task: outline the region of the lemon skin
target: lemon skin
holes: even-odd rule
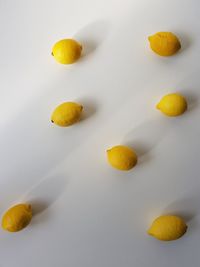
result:
[[[157,54],[161,56],[171,56],[178,52],[178,51],[181,47],[181,44],[177,36],[170,32],[160,32],[148,37],[148,41],[149,39],[151,49]]]
[[[155,219],[152,224],[149,230],[148,229],[148,234],[154,237],[159,240],[164,241],[170,241],[178,239],[183,236],[186,232],[187,230],[187,226],[183,219],[181,217],[173,215],[164,215]]]
[[[52,50],[52,54],[57,62],[61,63],[62,64],[72,64],[78,60],[80,58],[82,50],[82,46],[76,40],[70,39],[64,39],[59,41],[53,46]]]
[[[187,109],[187,102],[185,98],[181,95],[176,93],[172,94],[169,94],[163,97],[160,101],[156,106],[157,110],[158,109],[164,114],[171,117],[178,116],[182,115]]]
[[[137,163],[137,156],[135,152],[130,148],[126,146],[118,145],[119,146],[115,146],[108,150],[107,151],[107,155],[108,161],[111,165],[113,167],[119,170],[126,171],[127,171],[133,168]]]
[[[72,125],[79,121],[83,108],[83,106],[77,103],[73,102],[65,102],[63,103],[57,107],[56,108],[53,112],[51,118],[51,122],[54,123],[59,126],[63,127],[67,127]]]
[[[7,231],[12,232],[17,232],[25,228],[30,222],[32,218],[32,212],[31,205],[27,204],[19,204],[12,207],[6,211],[2,218],[2,228]]]

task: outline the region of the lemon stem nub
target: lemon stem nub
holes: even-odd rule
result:
[[[53,52],[51,52],[51,55],[54,56]]]
[[[159,102],[156,106],[157,109],[160,109],[160,105],[158,104],[160,104]]]
[[[151,234],[150,228],[147,232],[149,235],[153,236],[152,232]]]
[[[55,123],[53,122],[55,121],[51,120],[52,123]]]

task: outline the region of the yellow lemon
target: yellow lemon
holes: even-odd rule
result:
[[[10,232],[16,232],[21,230],[27,226],[30,222],[32,218],[32,212],[31,205],[25,204],[19,204],[15,206],[14,206],[7,210],[2,219],[2,228]]]
[[[149,234],[158,239],[164,241],[168,241],[175,240],[179,238],[184,235],[187,230],[187,226],[182,218],[172,215],[163,215],[165,216],[161,216],[154,220],[149,230],[148,229],[148,234]]]
[[[161,112],[168,116],[178,116],[184,113],[187,109],[187,104],[186,100],[182,95],[175,93],[171,94],[169,94],[163,97],[160,101],[156,106]]]
[[[51,118],[52,123],[54,123],[59,126],[64,127],[70,126],[71,125],[75,123],[80,119],[81,113],[83,109],[83,105],[82,107],[80,104],[72,102],[65,102],[63,103],[57,107],[56,108],[53,112]]]
[[[119,145],[117,146],[115,146],[108,150],[107,151],[107,155],[109,163],[115,168],[117,169],[126,171],[132,169],[137,163],[137,156],[135,152],[130,148],[125,146]]]
[[[62,64],[71,64],[78,60],[79,59],[81,55],[82,47],[78,42],[72,39],[64,39],[59,41],[53,46],[52,53],[52,54],[56,60],[58,62]]]
[[[151,49],[157,54],[161,56],[170,56],[176,53],[181,47],[181,45],[179,39],[173,33],[169,32],[160,32],[148,37],[148,41],[149,39]]]

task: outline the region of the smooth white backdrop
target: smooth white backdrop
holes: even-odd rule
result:
[[[54,0],[50,1],[0,0],[0,47],[1,55],[0,74],[0,128],[0,215],[12,205],[21,201],[29,201],[33,206],[35,215],[30,226],[23,231],[15,234],[9,234],[0,229],[0,267],[33,267],[37,266],[50,267],[113,267],[143,267],[167,266],[196,267],[200,261],[199,247],[200,243],[200,183],[199,179],[200,165],[200,126],[199,122],[200,110],[200,84],[199,73],[200,29],[199,25],[200,5],[199,0],[148,0],[108,0],[104,1],[92,0]],[[146,232],[153,218],[165,213],[181,214],[186,220],[189,227],[187,233],[182,239],[169,243],[162,243],[148,236]],[[165,30],[174,32],[181,38],[182,50],[176,56],[169,58],[161,58],[152,53],[149,48],[147,38],[152,33]],[[105,150],[116,144],[128,144],[136,150],[139,156],[139,163],[136,168],[129,172],[120,172],[113,169],[106,162]],[[67,66],[57,64],[51,56],[51,47],[57,40],[73,36],[83,44],[85,52],[80,61],[73,65]],[[50,117],[52,110],[63,101],[80,101],[85,107],[84,117],[80,123],[69,128],[60,128],[51,124]],[[175,91],[183,93],[188,98],[189,110],[181,118],[166,118],[155,109],[155,104],[163,95]]]

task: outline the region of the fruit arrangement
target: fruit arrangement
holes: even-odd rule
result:
[[[187,226],[183,219],[175,215],[163,215],[154,220],[147,233],[159,240],[166,241],[176,240],[184,235],[187,230]],[[28,226],[32,218],[32,212],[31,205],[25,203],[21,203],[12,207],[6,211],[2,218],[2,228],[7,231],[12,232],[17,232]],[[111,148],[106,151],[108,163],[114,168],[120,171],[129,171],[136,167],[138,160],[136,152],[130,147],[122,145],[118,145]],[[55,108],[51,116],[51,122],[55,125],[62,127],[68,127],[73,125],[81,119],[81,115],[84,110],[83,106],[81,104],[73,102],[64,102]],[[150,47],[157,55],[165,57],[171,56],[178,52],[181,48],[181,43],[176,35],[170,32],[159,32],[147,38],[150,43]],[[65,64],[73,64],[80,58],[83,48],[81,44],[75,40],[71,39],[64,39],[55,43],[52,49],[52,55],[58,63]],[[174,117],[182,115],[187,109],[187,101],[183,96],[178,93],[172,93],[162,97],[162,98],[156,106],[157,109],[167,116]]]

